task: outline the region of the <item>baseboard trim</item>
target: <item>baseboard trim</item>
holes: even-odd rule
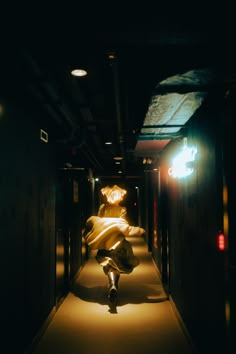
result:
[[[32,353],[33,350],[39,342],[49,325],[53,318],[57,310],[56,306],[54,306],[47,318],[44,322],[43,324],[33,339],[31,343],[26,349],[24,352],[24,354],[28,354]]]
[[[194,354],[199,354],[197,350],[187,329],[184,322],[183,321],[182,317],[181,317],[173,299],[172,298],[170,294],[169,295],[169,299],[171,306],[182,329],[184,334],[192,349]]]

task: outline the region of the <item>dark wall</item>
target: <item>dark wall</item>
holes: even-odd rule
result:
[[[65,181],[67,188],[67,200],[63,210],[67,212],[67,231],[69,239],[69,264],[70,272],[69,276],[70,282],[73,282],[78,272],[87,258],[87,249],[84,249],[85,246],[83,242],[82,230],[85,226],[86,219],[91,215],[92,205],[93,201],[92,196],[92,188],[91,184],[88,180],[86,172],[80,173],[75,173],[71,172],[65,176]]]
[[[2,283],[5,290],[0,292],[4,299],[5,328],[7,332],[5,338],[11,338],[10,343],[14,344],[12,340],[12,333],[18,333],[25,325],[24,334],[20,336],[22,345],[26,344],[36,332],[39,326],[48,315],[54,304],[55,270],[55,170],[53,162],[53,151],[50,144],[45,143],[40,140],[40,128],[44,128],[43,119],[40,125],[40,115],[36,112],[22,108],[21,97],[9,99],[2,95],[1,100],[2,113],[0,119],[1,163],[0,184],[1,202],[0,213],[1,257]]]
[[[188,143],[196,145],[198,149],[197,159],[195,165],[195,172],[190,176],[184,179],[174,179],[167,174],[170,158],[182,145],[174,141],[166,148],[162,155],[162,162],[160,166],[162,203],[164,194],[166,199],[164,225],[160,223],[161,233],[164,229],[168,236],[169,248],[169,292],[192,338],[200,352],[216,351],[224,347],[226,322],[225,317],[225,285],[224,254],[217,249],[217,233],[223,229],[222,188],[223,183],[222,160],[222,131],[221,127],[222,113],[221,100],[214,96],[209,98],[203,107],[197,112],[191,121],[191,125],[187,132]],[[158,265],[158,258],[155,259]]]
[[[224,230],[227,242],[227,251],[225,257],[226,285],[225,291],[226,301],[228,331],[227,331],[229,342],[231,346],[235,344],[236,322],[236,259],[236,217],[235,219],[236,211],[236,194],[235,173],[234,162],[235,140],[234,128],[235,124],[235,116],[236,112],[235,105],[236,93],[235,86],[226,91],[223,109],[222,125],[223,145],[222,157],[223,161],[224,175],[224,213],[225,223],[228,223]]]
[[[87,250],[82,239],[82,227],[91,204],[91,198],[87,198],[91,191],[88,182],[86,171],[82,174],[59,174],[58,169],[58,153],[54,135],[58,127],[52,123],[52,119],[30,95],[16,86],[12,86],[12,91],[0,83],[0,139],[1,143],[0,156],[1,160],[0,171],[0,195],[1,199],[0,212],[1,262],[1,303],[4,304],[1,317],[4,328],[3,338],[6,342],[9,352],[16,352],[15,343],[19,353],[27,352],[37,336],[57,307],[57,303],[61,296],[69,291],[70,282],[75,277],[86,258]],[[48,133],[48,143],[40,141],[40,128]],[[60,266],[64,267],[64,273],[59,280]],[[12,341],[12,332],[16,338]]]
[[[85,221],[90,210],[89,207],[89,202],[91,206],[91,200],[89,200],[89,190],[88,179],[86,175],[86,171],[76,172],[76,173],[72,170],[60,169],[57,174],[56,197],[56,252],[57,256],[56,263],[56,272],[57,304],[61,301],[67,293],[70,286],[83,264],[87,259],[88,251],[82,236],[82,230],[85,224]]]

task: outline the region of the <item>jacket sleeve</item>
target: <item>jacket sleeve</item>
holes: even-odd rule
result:
[[[127,211],[126,207],[122,207],[120,213],[120,218],[122,218],[126,219],[127,215]]]
[[[142,227],[133,226],[129,226],[128,232],[128,236],[140,236],[144,234],[145,234],[145,229],[141,228]]]

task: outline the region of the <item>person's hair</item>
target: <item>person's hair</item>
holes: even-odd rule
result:
[[[118,203],[122,201],[127,192],[125,189],[118,187],[120,186],[115,185],[111,187],[109,186],[107,186],[101,189],[101,193],[105,196],[108,203],[113,204]]]

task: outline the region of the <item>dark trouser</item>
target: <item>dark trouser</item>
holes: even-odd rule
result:
[[[103,267],[104,273],[107,275],[110,268],[117,270],[121,273],[125,273],[128,274],[132,272],[134,267],[136,267],[139,263],[139,259],[135,256],[134,256],[132,248],[130,243],[125,239],[124,239],[116,249],[107,250],[103,249],[98,250],[96,257],[97,262],[102,265],[107,263],[107,265]]]
[[[108,277],[108,282],[109,294],[108,296],[111,302],[112,302],[116,301],[118,293],[118,284],[120,276],[120,272],[117,270],[115,270],[111,268],[108,271],[107,275]]]

